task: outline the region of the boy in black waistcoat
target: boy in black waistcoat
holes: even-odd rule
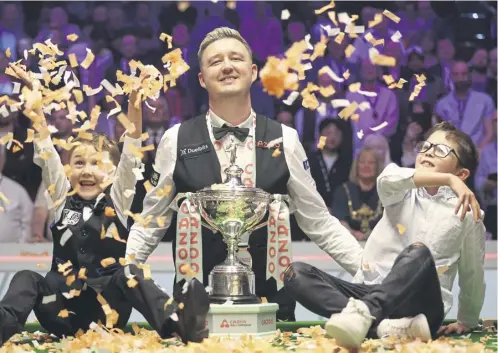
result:
[[[102,321],[108,327],[125,327],[133,308],[137,309],[162,337],[169,337],[175,332],[180,335],[183,341],[199,341],[208,335],[204,327],[209,304],[207,294],[201,283],[195,280],[180,288],[172,300],[144,271],[133,265],[125,265],[124,257],[128,233],[127,214],[133,200],[136,181],[133,169],[141,166],[141,160],[133,155],[133,148],[141,148],[141,108],[134,107],[138,92],[131,92],[128,111],[130,122],[135,125],[135,131],[125,137],[123,152],[121,157],[116,143],[104,135],[90,133],[91,137],[76,138],[70,151],[70,170],[66,172],[50,138],[43,113],[40,108],[35,112],[40,118],[39,136],[34,140],[35,150],[34,162],[42,168],[43,181],[51,197],[56,215],[51,227],[54,245],[51,269],[45,277],[36,272],[25,270],[15,274],[6,294],[0,303],[0,346],[16,333],[21,332],[29,314],[33,309],[40,324],[49,332],[59,337],[73,335],[80,329],[86,330],[92,322]],[[27,73],[12,65],[15,72],[24,82],[28,88],[33,89]],[[179,310],[179,303],[184,303],[184,310]]]

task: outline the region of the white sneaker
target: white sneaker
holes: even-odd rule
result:
[[[412,318],[390,319],[385,319],[380,322],[377,328],[377,335],[381,338],[387,336],[396,336],[400,338],[419,338],[424,342],[428,341],[432,338],[431,335],[429,325],[426,317],[424,314],[420,314]]]
[[[370,328],[375,317],[371,316],[370,312],[366,304],[362,301],[350,298],[346,307],[338,314],[333,314],[326,324],[325,328],[328,336],[334,338],[340,346],[351,348],[359,348],[366,336]]]

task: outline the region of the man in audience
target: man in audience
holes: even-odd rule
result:
[[[443,38],[438,41],[436,50],[437,56],[439,63],[429,68],[429,70],[433,75],[438,76],[442,79],[446,90],[448,92],[453,90],[453,83],[451,77],[451,66],[454,59],[455,53],[455,48],[453,42],[447,38]]]
[[[462,61],[455,61],[451,66],[451,77],[454,87],[454,91],[441,98],[436,104],[435,111],[444,121],[449,121],[459,129],[470,136],[481,151],[492,139],[492,114],[495,109],[494,103],[490,96],[485,93],[473,91],[467,63]]]

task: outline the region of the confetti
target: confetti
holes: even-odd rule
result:
[[[70,229],[66,229],[62,235],[60,241],[60,245],[63,246],[67,243],[67,241],[71,238],[73,234],[71,230]]]
[[[115,258],[109,257],[110,258],[106,258],[100,261],[100,263],[104,268],[109,266],[115,263],[116,263],[116,262]]]
[[[327,138],[326,136],[320,136],[319,141],[317,145],[317,148],[320,150],[322,150],[325,146]]]
[[[48,304],[56,301],[56,294],[52,294],[52,295],[46,296],[45,295],[42,299],[42,304]]]
[[[261,300],[263,304],[267,304],[268,302],[267,298],[265,297],[261,297]]]
[[[177,3],[177,7],[180,12],[185,12],[190,6],[188,1],[180,1]]]
[[[132,278],[131,278],[127,280],[127,285],[129,288],[133,288],[137,286],[138,285],[138,281],[136,279]]]
[[[95,58],[95,57],[91,50],[87,48],[86,47],[87,54],[85,58],[81,63],[81,67],[85,68],[83,69],[88,69],[89,67],[93,62]]]
[[[331,1],[330,3],[317,10],[315,10],[315,14],[319,15],[320,14],[324,13],[325,11],[330,10],[335,8],[335,4],[334,1]]]
[[[72,274],[66,277],[66,284],[67,286],[71,286],[72,283],[76,280],[76,276],[73,274]]]
[[[368,42],[374,46],[383,45],[384,45],[384,40],[383,38],[376,40],[373,36],[369,31],[364,37]]]
[[[143,270],[144,275],[144,279],[149,280],[152,278],[151,275],[151,270],[149,265],[145,264],[141,264],[137,265],[137,267]]]
[[[394,42],[399,43],[402,37],[402,34],[398,31],[397,31],[391,36],[391,40]]]
[[[380,130],[381,130],[387,126],[388,126],[388,123],[385,121],[383,122],[379,125],[374,127],[371,127],[370,130],[376,132]]]
[[[105,216],[109,217],[113,217],[117,215],[116,214],[113,208],[108,206],[106,206],[104,210],[104,212]]]
[[[332,107],[335,109],[349,106],[351,104],[349,100],[345,99],[335,99],[331,101]]]
[[[400,21],[400,17],[397,16],[391,12],[387,10],[384,10],[383,15],[390,19],[391,20],[396,23],[399,23]]]
[[[299,96],[299,92],[295,91],[294,91],[289,94],[289,95],[284,101],[283,99],[283,103],[289,106],[291,106],[294,102]]]
[[[272,154],[272,158],[273,156],[274,158],[279,156],[281,153],[279,149],[278,148],[274,150]]]
[[[164,42],[166,40],[168,45],[168,49],[172,49],[172,45],[173,37],[165,33],[161,33],[160,36],[160,40]]]
[[[78,278],[83,279],[87,279],[86,273],[87,269],[83,267],[81,268],[80,269],[78,273]]]
[[[406,232],[406,228],[401,224],[397,224],[396,227],[397,229],[399,234],[402,235]]]
[[[281,16],[281,20],[284,20],[285,21],[289,19],[291,14],[290,14],[289,10],[285,9],[283,11],[282,9]]]
[[[444,274],[449,268],[449,266],[445,265],[443,266],[437,267],[437,273],[440,275]]]
[[[70,42],[74,42],[77,41],[78,37],[78,35],[74,33],[72,34],[70,34],[66,36],[67,40],[72,41]]]
[[[74,312],[70,311],[67,310],[67,309],[63,309],[59,312],[58,317],[65,318],[66,318],[70,315],[68,314],[75,314]]]
[[[5,52],[5,54],[7,58],[11,58],[11,51],[10,47],[8,47]]]
[[[368,24],[368,28],[371,28],[381,23],[382,23],[383,19],[383,15],[380,13],[376,13],[373,20],[369,21]]]
[[[346,47],[345,52],[346,58],[350,58],[352,54],[353,54],[356,49],[355,48],[352,44],[350,44]]]

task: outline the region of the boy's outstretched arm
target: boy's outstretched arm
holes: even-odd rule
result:
[[[120,159],[116,172],[116,178],[111,188],[111,197],[114,203],[116,214],[124,226],[127,224],[127,218],[124,214],[126,210],[130,210],[134,197],[134,193],[137,180],[133,168],[140,168],[142,164],[141,160],[133,154],[133,150],[138,151],[141,147],[142,121],[142,103],[137,100],[138,96],[137,92],[133,90],[130,95],[128,107],[128,119],[135,127],[134,131],[125,135],[122,153]]]
[[[57,203],[56,208],[56,217],[60,218],[66,196],[70,188],[70,184],[67,178],[59,155],[52,142],[43,110],[40,107],[34,110],[37,117],[37,122],[39,137],[34,139],[34,163],[38,165],[42,171],[42,177],[43,183],[50,195],[52,202]],[[33,81],[24,70],[12,64],[10,66],[16,74],[26,86],[29,90],[33,90]]]

